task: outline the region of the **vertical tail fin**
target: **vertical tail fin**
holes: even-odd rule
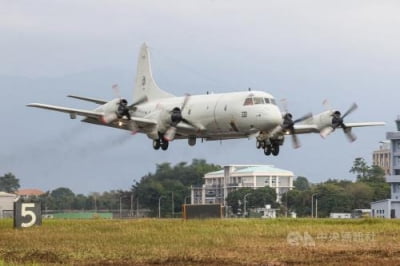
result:
[[[149,49],[145,42],[141,47],[138,59],[136,80],[135,81],[135,85],[133,99],[134,102],[139,99],[141,99],[146,96],[148,100],[152,100],[164,98],[173,97],[173,95],[166,92],[160,89],[157,85],[153,78],[151,69]]]

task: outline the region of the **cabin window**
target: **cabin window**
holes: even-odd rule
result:
[[[259,97],[254,97],[253,101],[254,99],[254,104],[264,104],[264,102],[263,98]]]
[[[248,99],[247,97],[244,103],[244,105],[253,105],[253,100],[250,96]]]

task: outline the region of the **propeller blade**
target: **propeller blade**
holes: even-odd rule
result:
[[[189,100],[190,96],[190,94],[186,94],[180,110],[181,110],[182,113],[186,105]]]
[[[320,133],[321,137],[325,138],[334,131],[334,128],[329,126],[324,128],[320,131]]]
[[[196,123],[192,122],[191,121],[184,118],[182,118],[182,122],[183,122],[197,129],[200,129],[198,125]]]
[[[353,142],[358,138],[355,136],[356,135],[352,133],[351,128],[344,128],[343,130],[345,134],[349,141],[349,142]]]
[[[139,130],[137,125],[134,121],[130,120],[128,123],[128,125],[127,125],[129,129],[130,130],[132,135],[135,135],[138,131]]]
[[[287,100],[288,99],[285,98],[281,99],[282,110],[283,109],[285,113],[288,113],[287,102]]]
[[[127,108],[131,109],[134,109],[134,107],[143,103],[147,101],[148,100],[147,96],[144,96],[142,97],[135,102],[128,106],[130,107]]]
[[[117,84],[113,84],[112,87],[113,90],[115,95],[116,95],[117,98],[121,98],[120,93],[119,85]]]
[[[164,137],[164,139],[168,141],[172,141],[174,138],[176,133],[176,129],[175,127],[171,127],[165,132]]]
[[[296,149],[300,147],[300,145],[301,147],[300,142],[296,134],[292,134],[292,144],[294,149]]]
[[[311,112],[309,113],[308,113],[300,118],[293,121],[293,124],[295,124],[302,121],[306,120],[312,117],[313,116]]]
[[[348,115],[358,108],[357,104],[355,103],[354,102],[346,112],[345,112],[341,118],[343,119]]]
[[[332,108],[328,100],[329,99],[326,99],[322,102],[324,103],[322,103],[326,110],[332,110]]]
[[[272,136],[278,133],[279,131],[280,133],[283,129],[281,125],[276,126],[271,132],[270,135]]]

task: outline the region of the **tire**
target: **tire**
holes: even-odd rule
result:
[[[153,147],[155,150],[159,150],[160,148],[160,140],[153,140]]]
[[[261,141],[258,141],[257,139],[256,144],[256,148],[259,149],[262,147]]]
[[[264,149],[264,153],[267,157],[268,156],[270,155],[272,151],[272,147],[269,145],[265,147]]]
[[[166,150],[168,149],[169,143],[168,141],[163,141],[161,144],[161,149],[165,151]]]
[[[272,150],[272,154],[275,156],[277,156],[279,153],[280,149],[279,145],[274,145]]]

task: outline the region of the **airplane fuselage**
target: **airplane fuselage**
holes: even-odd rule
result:
[[[200,125],[202,125],[202,129],[195,133],[197,137],[209,137],[214,136],[218,139],[242,137],[261,131],[269,132],[282,123],[282,116],[280,111],[276,104],[273,96],[265,92],[257,91],[247,91],[243,92],[238,92],[218,94],[195,95],[191,96],[182,114],[186,119],[195,121]],[[180,108],[184,100],[184,97],[173,97],[152,101],[141,105],[131,115],[151,119],[169,119],[168,111],[176,107]],[[168,126],[168,122],[158,121],[160,126],[156,130],[160,132],[164,132]]]

